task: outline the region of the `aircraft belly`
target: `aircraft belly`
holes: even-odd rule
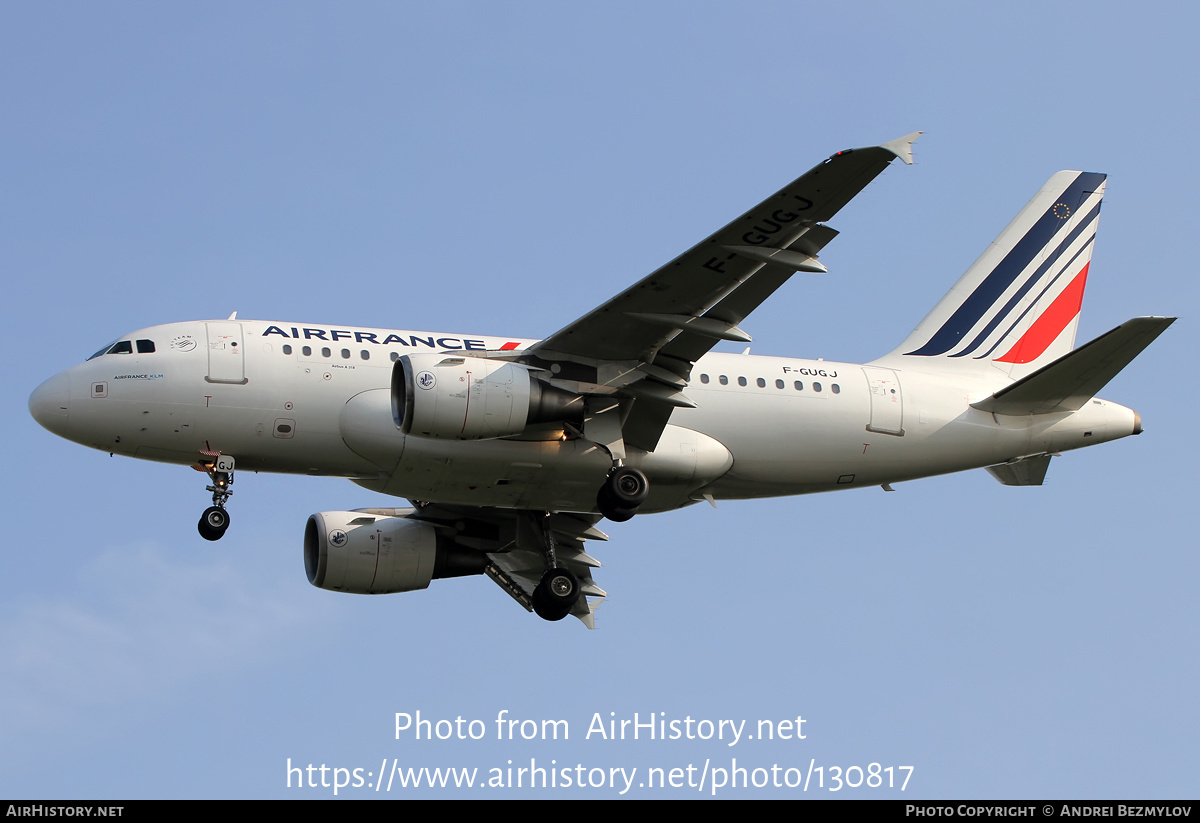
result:
[[[597,493],[613,462],[606,451],[583,439],[539,441],[498,440],[459,442],[407,436],[399,446],[379,432],[379,441],[389,446],[388,458],[375,458],[377,463],[396,455],[399,462],[385,484],[372,483],[370,487],[399,497],[456,504],[559,511],[594,511]],[[710,436],[669,425],[654,453],[630,453],[626,462],[648,474],[651,492],[641,509],[645,512],[669,510],[689,503],[691,493],[727,471],[734,461],[726,448]],[[367,446],[367,436],[355,434],[355,446]],[[360,405],[364,411],[379,401],[365,398]],[[342,420],[354,419],[349,413]]]
[[[433,500],[450,504],[573,511],[586,511],[594,508],[596,494],[611,464],[608,454],[593,444],[580,440],[556,441],[517,441],[511,440],[453,441],[406,437],[403,449],[403,456],[381,491],[414,500]]]

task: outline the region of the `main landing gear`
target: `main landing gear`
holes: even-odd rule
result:
[[[646,475],[642,471],[624,465],[626,454],[622,425],[623,414],[620,402],[609,398],[593,398],[586,407],[586,415],[580,436],[606,452],[612,461],[611,467],[597,495],[597,508],[605,518],[618,522],[627,521],[633,517],[648,495],[649,485]]]
[[[213,505],[206,509],[199,520],[198,527],[199,534],[205,539],[211,541],[219,540],[228,528],[230,520],[225,504],[232,493],[229,487],[232,486],[235,462],[232,456],[216,454],[205,454],[209,461],[202,464],[213,483],[205,488],[213,494],[212,500]]]
[[[578,577],[557,559],[554,532],[550,525],[551,512],[544,512],[540,521],[534,513],[529,520],[521,521],[532,526],[532,533],[527,532],[527,546],[540,536],[545,571],[531,595],[533,612],[547,621],[558,621],[570,614],[582,597],[582,587]],[[643,472],[616,462],[597,494],[597,506],[603,516],[616,522],[623,522],[632,518],[646,499],[649,491],[648,480]]]
[[[550,526],[551,512],[544,512],[539,519],[536,514],[528,521],[543,543],[542,549],[546,571],[532,593],[532,608],[538,616],[548,621],[559,621],[567,616],[581,596],[581,585],[576,575],[566,567],[560,565],[557,558],[555,537]]]
[[[615,522],[625,522],[632,518],[648,495],[649,487],[647,478],[640,470],[617,464],[609,473],[597,496],[597,505],[602,515]]]

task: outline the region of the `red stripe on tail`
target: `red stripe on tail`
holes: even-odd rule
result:
[[[1062,332],[1069,323],[1079,314],[1090,263],[1085,265],[1081,271],[1007,353],[995,359],[998,362],[1022,364],[1036,360]]]

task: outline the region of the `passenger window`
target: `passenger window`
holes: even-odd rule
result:
[[[721,385],[728,385],[728,377],[725,375],[719,375],[719,381]]]
[[[818,382],[813,382],[812,387],[814,392],[822,392],[822,384]]]
[[[330,358],[332,355],[331,349],[328,347],[323,347],[321,351],[323,357]]]
[[[796,391],[803,391],[803,383],[800,381],[794,381],[794,387]]]
[[[370,356],[369,351],[364,349],[360,353],[361,359],[365,361],[368,360]]]
[[[285,355],[291,355],[293,350],[290,344],[283,344],[282,350]]]
[[[702,384],[707,384],[711,381],[707,374],[701,374],[700,379]]]
[[[738,385],[744,387],[747,385],[747,379],[743,376],[738,376]]]
[[[836,394],[840,394],[840,388],[839,384],[831,384],[831,389],[832,393]]]
[[[156,349],[153,341],[146,339],[138,339],[136,342],[137,352],[142,354],[147,353],[154,353]]]
[[[785,382],[781,379],[776,379],[775,384],[777,389],[785,389]]]
[[[766,381],[762,378],[758,378],[756,383],[759,388],[764,388],[766,385]]]
[[[349,359],[351,355],[350,349],[341,349],[341,357],[344,359]]]
[[[306,345],[302,347],[302,354],[307,357],[312,355],[312,348]]]
[[[398,354],[399,353],[394,351],[390,353],[390,359],[394,362],[398,360],[400,355]]]

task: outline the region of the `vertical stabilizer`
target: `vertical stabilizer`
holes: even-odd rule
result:
[[[999,370],[1016,380],[1072,350],[1097,227],[1106,174],[1063,170],[1054,174],[896,351],[881,359],[894,366],[897,360],[911,368]]]

